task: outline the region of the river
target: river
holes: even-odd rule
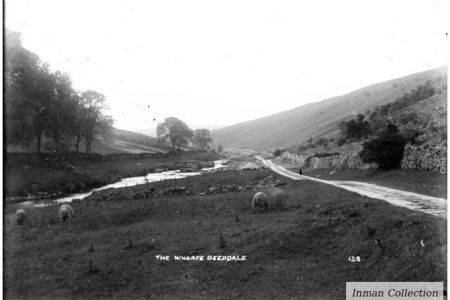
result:
[[[46,199],[32,200],[24,201],[19,203],[20,206],[28,206],[41,207],[55,203],[59,203],[70,202],[75,199],[81,199],[85,198],[89,196],[94,192],[111,188],[117,188],[128,187],[153,182],[166,180],[171,179],[177,179],[184,178],[190,176],[197,176],[202,174],[202,172],[209,172],[218,169],[226,167],[224,164],[226,160],[218,160],[214,162],[214,167],[207,168],[203,168],[200,172],[180,172],[180,170],[174,170],[154,173],[150,173],[145,176],[132,177],[124,178],[120,181],[97,188],[91,190],[86,192],[71,194],[58,198],[50,199]]]

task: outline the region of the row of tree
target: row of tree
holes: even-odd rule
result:
[[[208,129],[200,129],[194,130],[190,129],[186,123],[174,117],[168,117],[162,122],[157,125],[157,138],[159,143],[166,143],[170,144],[173,148],[177,147],[179,149],[186,146],[191,142],[195,146],[201,149],[209,149],[208,143],[212,142],[212,138]]]
[[[80,150],[80,142],[84,143],[86,152],[91,152],[94,140],[101,135],[107,135],[113,123],[112,118],[104,113],[106,108],[104,96],[96,91],[89,91],[79,92],[74,90],[69,76],[58,71],[54,72],[50,70],[49,65],[39,59],[38,55],[24,48],[21,42],[20,33],[6,30],[5,35],[5,77],[4,86],[5,140],[6,144],[15,144],[28,145],[35,143],[36,150],[39,154],[44,148],[55,151],[67,150],[73,147],[76,151]]]

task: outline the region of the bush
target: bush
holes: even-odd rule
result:
[[[419,119],[418,115],[415,111],[411,112],[404,113],[401,115],[399,117],[400,124],[404,124],[403,125],[410,123],[411,122],[416,124]]]
[[[399,168],[403,155],[404,149],[406,145],[406,141],[403,136],[399,134],[397,127],[389,124],[381,134],[373,139],[363,144],[363,150],[359,154],[364,163],[371,163],[373,162],[378,163],[380,169],[390,169]]]
[[[224,148],[220,145],[216,148],[216,152],[219,153],[221,153],[223,149]]]
[[[342,136],[340,136],[336,141],[337,146],[341,146],[345,144],[346,142],[346,138]]]
[[[417,143],[416,139],[421,133],[416,129],[406,128],[402,128],[401,133],[401,135],[405,138],[406,142],[411,144],[415,144]]]
[[[339,128],[343,136],[352,139],[359,140],[364,137],[367,137],[370,133],[370,126],[369,121],[365,120],[365,116],[361,114],[358,114],[355,118],[348,121],[341,121],[339,124]]]
[[[273,155],[274,157],[278,157],[286,151],[285,149],[277,149],[273,151]]]
[[[297,154],[301,154],[301,152],[308,149],[309,148],[305,145],[300,145],[297,149]]]
[[[321,138],[320,138],[314,143],[319,146],[324,146],[328,145],[329,142],[328,139],[327,139],[323,137]]]

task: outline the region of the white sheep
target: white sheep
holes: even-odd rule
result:
[[[263,192],[267,196],[268,202],[268,207],[269,209],[278,208],[283,208],[286,204],[288,197],[287,193],[283,190],[279,188],[275,187],[268,187],[260,185],[256,185],[256,191],[259,192]]]
[[[71,206],[67,204],[63,204],[59,209],[58,213],[59,219],[60,217],[61,222],[65,222],[68,218],[70,221],[73,215],[73,210]]]
[[[16,211],[16,220],[18,224],[23,224],[24,220],[25,222],[26,216],[27,215],[25,211],[26,210],[21,209],[20,209]]]
[[[269,203],[269,208],[271,209],[276,207],[279,208],[283,208],[286,204],[288,197],[287,193],[283,190],[279,188],[273,187],[272,188],[268,188],[265,192],[268,197]]]
[[[263,192],[257,192],[254,196],[252,202],[252,207],[254,212],[256,213],[256,208],[258,207],[260,210],[261,211],[267,210],[268,208],[268,200],[266,194]]]

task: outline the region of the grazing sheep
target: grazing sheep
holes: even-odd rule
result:
[[[26,214],[25,210],[21,209],[20,209],[16,211],[16,220],[18,224],[23,224],[23,222],[24,222],[26,218]]]
[[[257,192],[254,196],[252,202],[252,207],[254,212],[256,213],[256,208],[258,207],[260,210],[261,211],[267,210],[268,208],[268,200],[266,194],[263,192]]]
[[[67,204],[62,204],[60,208],[58,213],[59,219],[60,217],[61,222],[65,222],[68,218],[70,221],[73,215],[73,210],[71,206]]]
[[[281,208],[283,208],[286,204],[288,196],[286,192],[283,190],[279,188],[274,187],[266,190],[265,192],[268,197],[269,203],[269,208],[271,209],[276,207]]]
[[[256,185],[255,191],[260,192],[262,192],[266,194],[268,201],[268,208],[270,209],[277,208],[281,208],[285,206],[287,201],[288,197],[287,193],[283,190],[279,188],[275,187],[268,187],[260,185]]]

